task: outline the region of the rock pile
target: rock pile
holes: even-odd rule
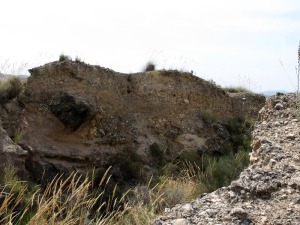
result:
[[[300,131],[298,118],[296,116],[296,98],[295,94],[290,94],[284,95],[278,94],[269,98],[265,106],[260,110],[253,134],[253,150],[251,154],[251,165],[245,170],[241,174],[238,180],[232,182],[230,186],[219,189],[212,193],[202,196],[191,202],[176,205],[175,207],[165,209],[165,214],[154,221],[152,225],[185,225],[200,224],[223,225],[236,224],[242,225],[259,224],[265,225],[270,224],[280,224],[284,225],[289,224],[300,224]]]

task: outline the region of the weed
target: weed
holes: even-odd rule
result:
[[[210,111],[209,110],[206,110],[199,112],[197,115],[198,118],[202,120],[205,124],[209,124],[213,122],[216,122],[217,121],[217,117]]]
[[[75,62],[79,63],[80,62],[84,62],[77,56],[76,55]]]
[[[69,56],[62,53],[59,57],[59,62],[70,61],[73,59]]]
[[[234,93],[241,93],[239,92],[248,93],[252,93],[252,91],[242,86],[237,86],[233,87],[235,86],[229,86],[231,87],[226,87],[222,88],[227,92]]]
[[[144,71],[147,72],[151,71],[155,71],[156,65],[155,66],[154,62],[149,61],[146,65]]]
[[[12,139],[15,144],[19,144],[22,140],[25,133],[25,132],[19,129],[17,129],[14,134],[13,138]]]

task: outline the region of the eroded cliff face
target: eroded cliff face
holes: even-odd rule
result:
[[[295,94],[279,94],[269,98],[265,106],[260,110],[258,120],[255,125],[253,133],[253,150],[251,154],[251,165],[245,170],[241,174],[239,178],[231,183],[228,187],[224,187],[214,192],[200,197],[191,202],[179,204],[174,207],[165,210],[166,213],[152,223],[156,225],[162,225],[215,224],[249,224],[299,224],[300,220],[300,139],[299,119],[296,116],[296,99]]]
[[[222,125],[212,126],[212,121],[207,121],[201,116],[204,111],[214,117],[221,119],[240,115],[255,119],[258,111],[264,104],[265,99],[261,96],[250,94],[246,96],[229,96],[226,92],[204,80],[187,73],[175,71],[158,71],[130,74],[122,74],[105,68],[67,60],[63,62],[54,62],[30,70],[31,75],[28,79],[26,88],[17,100],[8,103],[1,107],[1,116],[2,126],[11,138],[17,130],[23,132],[22,140],[19,145],[28,155],[22,157],[22,162],[25,169],[38,181],[52,179],[58,172],[68,173],[75,170],[84,171],[93,168],[103,172],[109,165],[114,164],[121,174],[124,167],[122,163],[128,159],[129,154],[139,158],[135,170],[145,171],[150,176],[153,171],[149,170],[158,159],[151,155],[151,146],[158,146],[162,149],[171,149],[170,158],[183,149],[195,150],[207,148],[207,141]],[[128,176],[121,179],[136,179]]]

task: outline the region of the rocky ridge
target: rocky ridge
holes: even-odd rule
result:
[[[66,60],[62,62],[53,62],[30,70],[31,75],[28,79],[25,89],[18,98],[0,105],[0,120],[5,133],[0,133],[3,139],[12,138],[18,132],[22,132],[22,140],[17,144],[25,153],[16,164],[21,171],[28,171],[31,177],[38,182],[51,180],[58,173],[67,174],[75,170],[84,173],[94,167],[99,177],[110,165],[114,165],[113,172],[118,183],[131,181],[135,182],[139,178],[143,179],[157,172],[153,168],[159,163],[154,153],[159,154],[166,149],[170,149],[168,158],[174,158],[182,149],[195,152],[199,150],[201,154],[206,151],[219,152],[221,144],[229,138],[223,123],[214,123],[212,117],[223,119],[240,115],[250,118],[255,118],[259,109],[265,104],[265,98],[259,95],[248,93],[232,96],[223,90],[206,81],[187,72],[171,71],[154,71],[141,73],[123,74],[103,67],[90,65],[77,61]]]
[[[239,179],[235,180],[227,187],[220,188],[214,192],[202,196],[191,202],[179,204],[172,208],[165,209],[165,214],[156,219],[152,225],[207,225],[231,225],[235,224],[244,225],[258,224],[265,225],[269,224],[296,225],[300,225],[300,138],[299,119],[295,117],[296,103],[295,94],[278,94],[267,99],[266,105],[259,112],[259,116],[253,132],[253,140],[252,144],[253,150],[251,154],[251,165],[241,173]]]

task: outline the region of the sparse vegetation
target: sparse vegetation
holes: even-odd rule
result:
[[[229,87],[224,87],[223,89],[228,92],[233,93],[238,93],[242,92],[247,93],[251,93],[252,91],[242,86],[231,86]]]
[[[146,72],[155,71],[156,65],[155,66],[154,62],[150,61],[146,64],[144,71]]]
[[[73,59],[69,56],[62,53],[59,57],[59,62],[70,61]]]
[[[84,62],[77,56],[76,55],[75,62],[79,63],[77,62]]]
[[[17,129],[14,134],[13,138],[12,139],[15,144],[19,144],[22,140],[24,133],[25,132],[19,129]]]
[[[224,155],[220,157],[209,157],[208,163],[205,167],[204,172],[200,173],[200,178],[201,184],[199,192],[201,193],[206,192],[210,192],[216,190],[216,189],[224,186],[228,186],[232,180],[236,179],[243,169],[248,166],[249,162],[249,151],[245,151],[241,149],[236,153],[231,152],[229,155]]]
[[[214,122],[218,121],[217,120],[216,116],[210,111],[208,110],[204,110],[200,112],[197,115],[198,118],[201,119],[204,123],[208,124]]]
[[[17,97],[22,90],[24,86],[24,82],[19,78],[15,76],[12,76],[12,77],[5,80],[1,80],[0,83],[0,103],[4,103]]]

